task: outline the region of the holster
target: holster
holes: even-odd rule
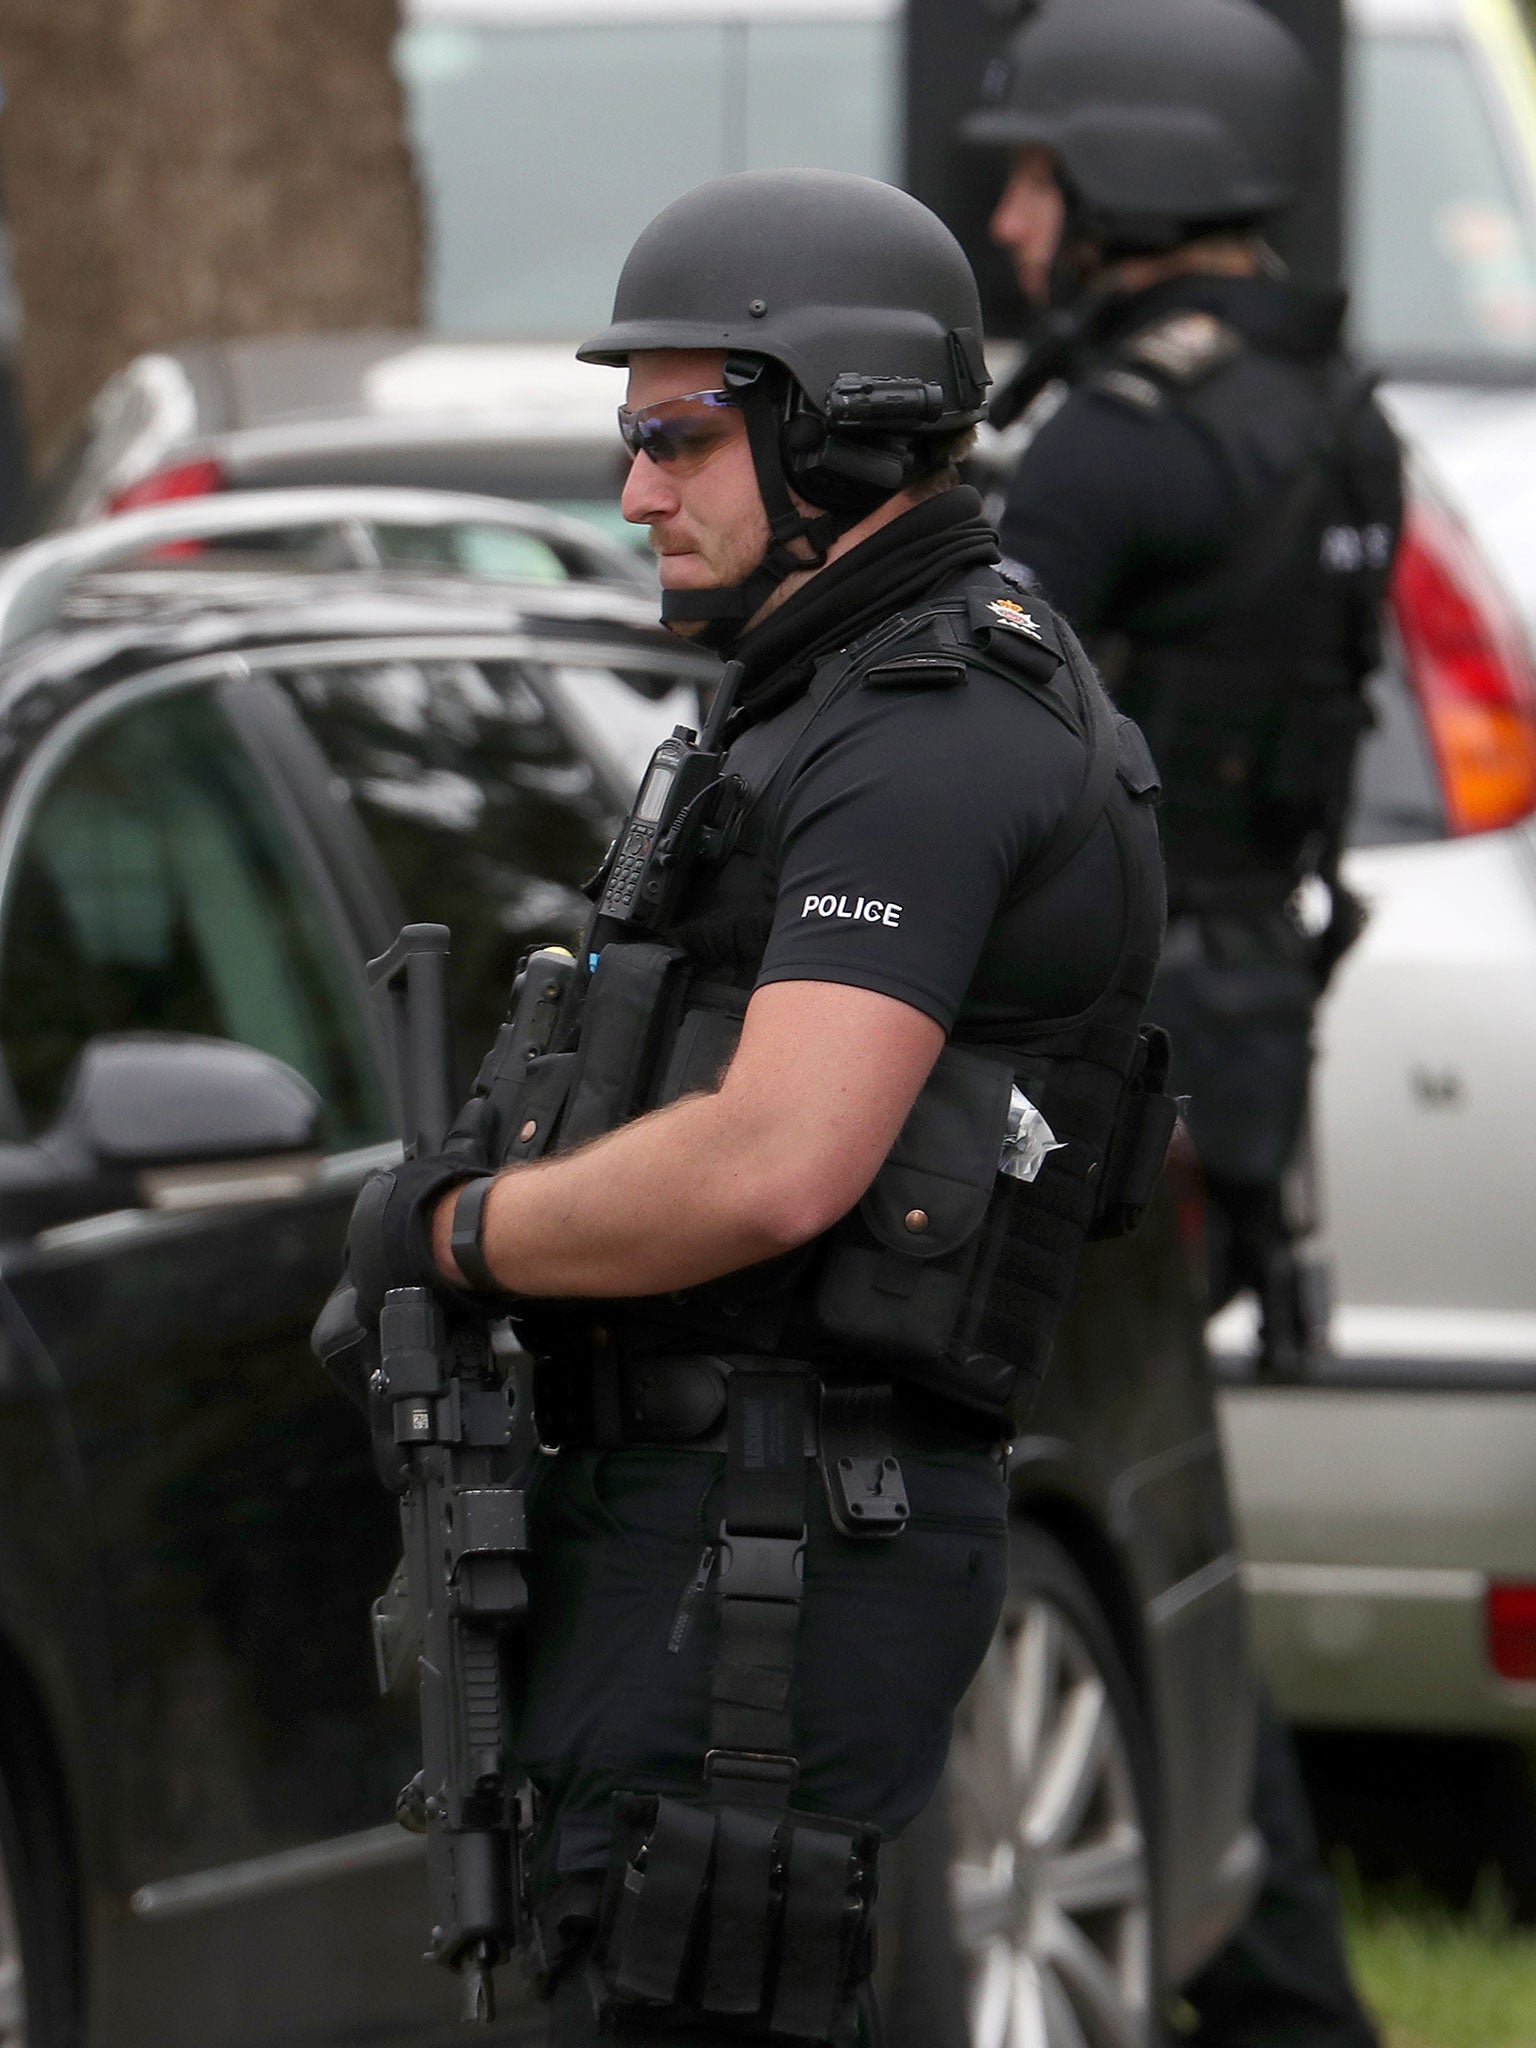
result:
[[[1168,1093],[1172,1046],[1167,1032],[1157,1025],[1143,1025],[1138,1035],[1137,1051],[1114,1118],[1089,1235],[1097,1239],[1124,1235],[1134,1230],[1154,1193],[1178,1119],[1178,1101]]]

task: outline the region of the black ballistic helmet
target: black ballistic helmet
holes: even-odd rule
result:
[[[976,283],[961,246],[936,215],[906,193],[873,179],[821,169],[747,171],[711,180],[671,203],[643,230],[626,260],[616,290],[612,324],[577,350],[581,361],[623,365],[634,350],[700,348],[761,356],[787,369],[812,409],[829,419],[848,409],[830,398],[840,379],[890,380],[905,386],[868,423],[932,433],[950,433],[980,419],[986,375],[981,353],[982,319]]]
[[[823,561],[832,541],[923,471],[923,444],[958,433],[983,417],[986,386],[977,285],[961,246],[935,214],[904,192],[873,179],[821,169],[746,171],[708,181],[667,206],[640,235],[620,272],[611,324],[576,351],[581,361],[623,365],[638,351],[708,349],[726,354],[725,384],[740,394],[771,538],[764,559],[741,585],[729,590],[663,593],[662,619],[705,621],[705,641],[723,651],[783,578]],[[790,499],[789,485],[822,513],[807,519]],[[790,546],[808,541],[810,556]]]
[[[1080,218],[1073,224],[1112,253],[1165,249],[1199,231],[1259,223],[1295,199],[1303,177],[1314,80],[1298,43],[1277,20],[1252,0],[1046,0],[1044,7],[1016,31],[983,80],[982,103],[961,126],[966,141],[1012,147],[1037,143],[1055,152]]]

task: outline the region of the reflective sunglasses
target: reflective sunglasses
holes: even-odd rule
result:
[[[695,467],[729,435],[733,427],[728,414],[739,410],[739,396],[720,389],[683,395],[634,410],[620,406],[617,420],[622,440],[631,457],[643,453],[656,463],[681,467]]]

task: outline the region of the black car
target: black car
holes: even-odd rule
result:
[[[382,1050],[364,999],[363,966],[408,915],[449,923],[463,1071],[489,1041],[521,952],[578,927],[582,894],[652,741],[681,715],[713,665],[662,634],[643,595],[594,582],[481,585],[455,575],[163,551],[254,527],[250,498],[140,514],[20,552],[0,570],[0,2048],[274,2048],[451,2037],[454,1987],[420,1959],[427,1925],[419,1842],[392,1824],[394,1793],[414,1769],[414,1704],[377,1697],[366,1618],[397,1557],[395,1510],[375,1478],[361,1421],[311,1360],[306,1333],[332,1279],[354,1189],[394,1148]],[[1175,1166],[1169,1191],[1134,1239],[1093,1250],[1050,1384],[1014,1457],[1018,1514],[1011,1609],[963,1716],[949,1786],[891,1872],[885,1967],[909,2025],[930,2001],[968,1992],[975,2048],[1004,2048],[1015,1986],[1048,1980],[1094,2041],[1145,2042],[1155,1995],[1204,1959],[1240,1913],[1256,1868],[1246,1817],[1250,1714],[1237,1569],[1192,1280],[1198,1200]],[[512,1997],[507,2039],[534,2024],[532,2006]]]

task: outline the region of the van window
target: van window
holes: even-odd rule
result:
[[[1536,228],[1531,199],[1501,125],[1492,79],[1478,69],[1467,41],[1437,35],[1376,33],[1357,36],[1351,43],[1349,260],[1354,338],[1363,355],[1396,371],[1455,374],[1536,365]]]
[[[456,18],[419,20],[403,32],[396,52],[429,216],[431,320],[442,329],[463,333],[580,335],[606,322],[618,268],[641,227],[666,203],[705,178],[740,169],[798,165],[854,171],[893,180],[899,176],[900,28],[895,18],[839,18],[835,0],[821,18],[557,23]]]

